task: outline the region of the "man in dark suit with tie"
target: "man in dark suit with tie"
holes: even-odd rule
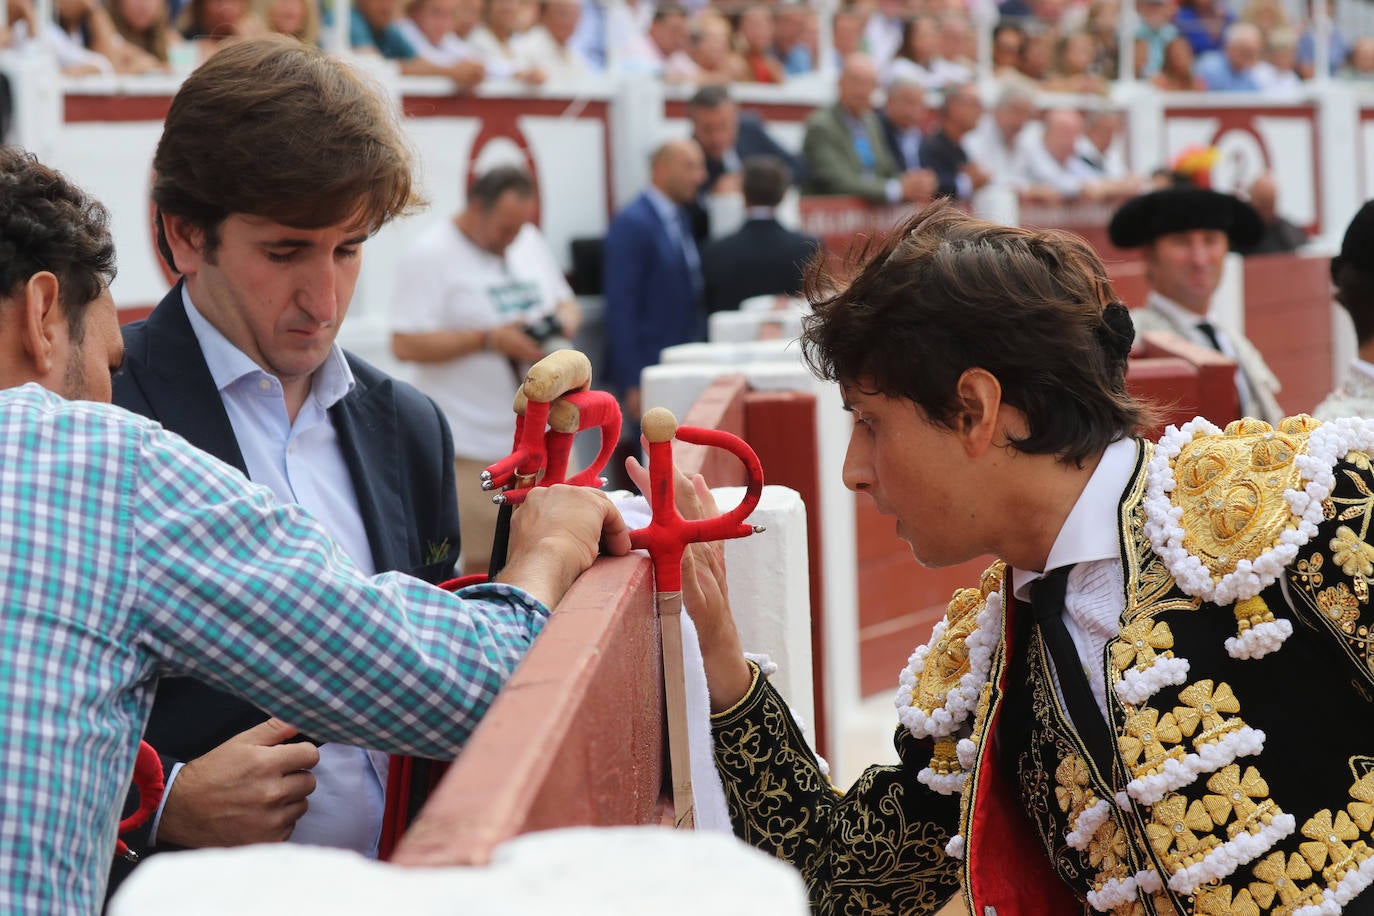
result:
[[[267,38],[223,51],[186,80],[173,102],[154,159],[153,195],[160,253],[180,279],[147,320],[125,328],[126,363],[114,386],[114,402],[159,422],[317,517],[364,573],[402,570],[435,582],[451,577],[459,545],[452,439],[444,417],[429,399],[338,347],[335,340],[359,274],[362,244],[377,229],[410,207],[412,160],[382,101],[347,65],[297,43]],[[299,741],[266,712],[188,677],[162,680],[145,737],[162,756],[168,784],[156,817],[129,844],[139,855],[167,848],[238,845],[287,840],[337,846],[376,856],[387,784],[387,757],[362,748]]]
[[[707,312],[737,309],[744,299],[758,295],[777,294],[796,295],[801,291],[803,270],[819,248],[819,241],[814,237],[789,230],[778,222],[774,213],[791,181],[785,163],[775,157],[759,156],[744,161],[743,188],[746,207],[746,220],[741,229],[708,245],[701,255]]]
[[[700,243],[709,238],[709,223],[708,198],[715,194],[734,194],[740,191],[744,160],[756,156],[769,155],[781,159],[789,169],[794,181],[801,181],[800,159],[787,152],[768,134],[759,116],[751,112],[740,112],[724,86],[703,86],[688,101],[687,114],[692,126],[692,137],[703,151],[706,177],[691,208],[695,236]]]
[[[942,105],[942,117],[940,127],[924,140],[921,149],[921,160],[936,176],[939,195],[967,199],[991,180],[991,175],[977,163],[972,162],[962,145],[963,138],[977,127],[983,111],[983,106],[977,87],[972,84],[957,84],[947,87]]]
[[[908,78],[896,78],[889,84],[884,105],[877,113],[890,151],[894,159],[903,170],[915,170],[923,167],[920,157],[921,146],[927,125],[929,114],[925,99],[925,90],[921,84]]]
[[[613,218],[604,242],[604,270],[606,341],[604,376],[620,395],[627,420],[637,420],[641,413],[640,374],[646,366],[656,364],[663,347],[704,339],[703,291],[700,256],[691,231],[686,205],[694,199],[705,173],[700,146],[688,138],[664,142],[651,156],[651,185]],[[626,422],[627,433],[637,437],[637,423]]]

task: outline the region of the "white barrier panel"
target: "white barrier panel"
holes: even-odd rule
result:
[[[821,505],[807,507],[808,512],[820,512],[821,525],[820,562],[823,569],[825,683],[823,687],[830,733],[832,778],[839,786],[854,778],[867,760],[849,758],[837,737],[845,735],[860,706],[855,496],[842,485],[842,466],[853,420],[842,409],[837,385],[818,381],[800,362],[800,347],[779,340],[739,344],[690,344],[666,349],[661,357],[666,364],[646,368],[642,376],[643,404],[667,407],[680,417],[718,376],[741,373],[754,390],[815,392],[817,399],[817,447]]]
[[[507,916],[511,914],[557,913],[563,916],[693,916],[697,914],[804,916],[810,911],[801,877],[792,867],[750,847],[730,835],[646,827],[562,829],[525,835],[498,846],[490,865],[483,868],[407,868],[371,862],[352,852],[286,844],[192,851],[154,857],[135,871],[111,903],[110,916],[180,916],[191,911],[202,916],[297,916],[301,913],[326,913],[350,916],[402,913],[412,916]]]
[[[746,342],[757,341],[763,338],[787,342],[797,339],[801,333],[803,312],[796,310],[758,311],[718,311],[709,317],[709,340],[713,343]]]
[[[750,518],[750,523],[767,527],[764,533],[725,542],[728,584],[732,607],[745,653],[768,655],[779,668],[770,680],[802,720],[807,739],[814,745],[814,705],[806,509],[798,492],[782,486],[765,486],[760,503]],[[741,501],[745,489],[723,487],[713,490],[721,511],[728,511]]]

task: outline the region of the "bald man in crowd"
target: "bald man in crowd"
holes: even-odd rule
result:
[[[656,364],[663,347],[704,339],[703,283],[700,256],[692,234],[687,205],[693,201],[706,175],[702,149],[693,139],[675,139],[661,144],[651,156],[651,185],[613,218],[605,239],[604,270],[606,338],[605,378],[620,395],[627,420],[640,416],[640,374],[646,366]],[[627,433],[637,437],[637,424],[627,423]]]

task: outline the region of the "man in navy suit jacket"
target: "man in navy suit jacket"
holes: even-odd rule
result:
[[[663,347],[704,339],[703,289],[699,254],[690,229],[690,219],[684,206],[693,200],[705,174],[701,150],[692,140],[683,139],[664,142],[651,157],[651,185],[613,218],[606,236],[604,250],[604,278],[606,337],[605,379],[620,393],[627,421],[640,418],[640,373],[646,366],[656,364]],[[637,423],[626,423],[628,434],[637,435]]]
[[[797,295],[801,289],[804,268],[812,259],[821,244],[816,238],[786,229],[775,217],[775,210],[791,182],[786,165],[775,157],[759,156],[746,160],[742,175],[747,218],[741,229],[710,244],[701,253],[707,312],[737,309],[744,299],[757,295],[776,294]]]
[[[698,190],[697,199],[688,207],[692,211],[694,234],[699,243],[709,238],[709,222],[706,199],[710,194],[739,192],[744,160],[757,156],[775,156],[785,163],[796,183],[801,181],[802,160],[783,149],[767,132],[759,116],[751,112],[740,112],[724,87],[712,85],[700,88],[687,103],[687,115],[692,124],[692,137],[703,150],[706,178]]]
[[[451,577],[460,543],[451,435],[445,420],[431,400],[340,349],[334,342],[359,273],[362,244],[369,234],[412,205],[411,159],[380,98],[345,65],[297,43],[266,40],[228,48],[187,79],[173,101],[155,156],[153,189],[159,249],[168,266],[182,277],[147,320],[125,329],[126,363],[114,386],[114,403],[150,417],[316,516],[364,572],[405,571],[436,582]],[[295,733],[250,704],[187,677],[161,681],[145,736],[161,755],[169,782],[155,819],[129,843],[140,855],[160,849],[295,840],[376,853],[387,786],[387,757],[359,748],[291,741]],[[128,869],[118,866],[110,890]]]

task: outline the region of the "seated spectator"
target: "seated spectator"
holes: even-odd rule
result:
[[[1146,54],[1144,64],[1136,74],[1142,78],[1151,78],[1163,68],[1166,46],[1180,34],[1177,26],[1171,21],[1175,12],[1174,0],[1142,0],[1137,6],[1138,21],[1135,39],[1145,42]]]
[[[1204,53],[1197,61],[1196,72],[1210,91],[1256,92],[1262,87],[1255,67],[1259,64],[1262,45],[1262,35],[1254,25],[1247,23],[1234,23],[1226,32],[1224,50]]]
[[[887,85],[898,79],[918,83],[926,88],[940,88],[939,25],[932,16],[917,16],[907,21],[903,29],[901,42],[886,70],[884,81]]]
[[[803,144],[803,157],[807,165],[806,192],[816,194],[842,194],[858,196],[872,203],[890,203],[928,200],[935,189],[930,175],[922,170],[904,172],[893,159],[872,104],[872,97],[877,87],[877,73],[874,61],[861,53],[848,57],[838,79],[836,105],[816,110],[808,119]]]
[[[1302,82],[1296,70],[1297,62],[1297,35],[1290,27],[1282,26],[1266,32],[1263,58],[1255,67],[1255,77],[1265,95],[1272,97],[1293,97],[1302,91]]]
[[[837,72],[843,65],[843,61],[852,54],[863,52],[863,35],[865,20],[864,15],[857,4],[849,3],[837,10],[832,18],[833,67]]]
[[[1203,79],[1195,73],[1193,49],[1187,38],[1180,35],[1171,40],[1166,47],[1161,69],[1150,79],[1153,86],[1166,91],[1205,91],[1207,87]]]
[[[1043,83],[1043,88],[1048,91],[1081,94],[1100,94],[1106,91],[1108,84],[1101,74],[1092,70],[1096,53],[1096,44],[1092,36],[1085,32],[1072,32],[1061,37],[1057,45],[1055,70]]]
[[[943,15],[939,21],[939,57],[934,82],[941,87],[967,82],[974,77],[976,69],[976,54],[975,39],[967,14],[962,12]]]
[[[1105,108],[1088,111],[1084,117],[1083,132],[1076,145],[1076,153],[1089,167],[1096,178],[1120,182],[1122,191],[1138,191],[1139,182],[1135,180],[1128,169],[1118,141],[1124,122],[1124,115],[1119,111]]]
[[[1289,27],[1290,23],[1286,12],[1280,0],[1248,0],[1240,14],[1240,21],[1248,22],[1257,26],[1265,36],[1272,30]]]
[[[698,85],[730,84],[745,65],[732,48],[732,30],[726,18],[710,9],[702,13],[691,33],[689,57],[696,70],[691,80]]]
[[[775,84],[783,82],[784,74],[782,63],[773,51],[774,38],[773,15],[767,6],[757,5],[746,8],[739,16],[737,31],[739,51],[737,59],[741,67],[735,78],[739,82],[770,83]]]
[[[425,33],[417,28],[414,20],[399,16],[401,0],[354,0],[350,10],[350,43],[355,52],[366,55],[375,55],[395,62],[403,75],[433,75],[450,77],[459,91],[469,89],[481,81],[485,71],[481,62],[470,58],[447,64],[437,64],[421,55],[410,37],[417,36],[424,37]],[[425,4],[437,4],[437,8],[425,7],[421,14],[432,29],[441,28],[436,23],[452,21],[454,0],[420,0]],[[328,9],[324,17],[326,26],[332,16]],[[427,39],[422,45],[430,47]]]
[[[1033,94],[1020,86],[1013,85],[1002,90],[991,111],[981,118],[978,125],[964,137],[962,145],[972,161],[978,164],[996,181],[1016,185],[1023,184],[1024,165],[1023,161],[1022,140],[1027,124],[1035,117],[1036,107]]]
[[[1096,169],[1077,153],[1085,131],[1082,113],[1072,109],[1054,109],[1044,113],[1042,133],[1037,141],[1026,143],[1024,151],[1024,173],[1026,184],[1023,194],[1028,199],[1052,203],[1075,200],[1081,196],[1091,198],[1101,196],[1097,193],[1100,176]]]
[[[1280,214],[1277,208],[1278,185],[1272,173],[1266,172],[1255,179],[1248,189],[1248,200],[1260,217],[1263,227],[1263,235],[1252,245],[1237,250],[1245,256],[1290,252],[1297,250],[1308,241],[1306,232]]]
[[[1187,38],[1196,56],[1200,56],[1207,52],[1222,50],[1224,32],[1235,20],[1235,16],[1227,7],[1224,0],[1182,0],[1173,20],[1182,35]]]
[[[686,58],[690,35],[688,15],[683,7],[670,3],[663,3],[653,10],[651,20],[644,32],[627,35],[624,44],[613,50],[613,58],[618,51],[618,68],[629,73],[648,73],[664,77],[666,82],[681,82],[681,78],[674,78],[668,75],[674,66],[681,70],[680,59]]]
[[[258,13],[269,31],[294,37],[308,45],[318,45],[320,34],[320,17],[318,4],[313,0],[260,0]]]
[[[1022,46],[1021,58],[1019,64],[1019,73],[1027,86],[1037,88],[1050,76],[1054,62],[1055,48],[1055,34],[1051,31],[1038,29],[1028,32]]]
[[[109,16],[120,41],[144,53],[155,62],[149,69],[165,69],[168,62],[168,48],[180,39],[169,26],[169,12],[165,0],[110,0],[108,8]]]
[[[472,32],[468,40],[490,66],[499,66],[510,69],[515,79],[528,84],[535,85],[543,83],[547,77],[543,70],[530,64],[522,58],[515,40],[519,33],[517,28],[522,12],[520,0],[486,0],[484,20]]]
[[[69,75],[104,73],[141,73],[161,68],[161,62],[140,48],[121,39],[107,10],[94,0],[55,0],[53,7],[54,20],[44,30],[45,42],[57,52],[59,66]]]
[[[1331,73],[1335,74],[1348,58],[1351,45],[1335,18],[1335,0],[1326,0],[1326,10],[1330,25],[1328,48],[1328,61]],[[1315,44],[1314,21],[1309,19],[1305,28],[1300,36],[1298,46],[1298,72],[1305,81],[1313,78],[1315,66]]]
[[[977,127],[983,113],[983,105],[976,86],[969,84],[948,86],[943,97],[940,127],[923,141],[921,149],[921,163],[934,173],[938,195],[968,199],[973,193],[989,183],[991,176],[983,166],[971,160],[961,144],[964,138]]]
[[[877,112],[890,151],[899,168],[904,171],[921,169],[920,151],[929,119],[929,111],[926,104],[924,88],[918,82],[901,79],[893,82],[888,88],[884,107]]]
[[[262,21],[252,10],[248,0],[189,0],[183,9],[177,26],[183,38],[196,43],[199,55],[203,58],[218,48],[219,43],[229,38],[255,37],[266,33],[266,27]]]
[[[406,15],[395,23],[395,28],[414,50],[418,58],[434,66],[449,67],[465,62],[477,64],[476,82],[485,76],[481,53],[466,40],[480,22],[481,0],[410,0],[406,8]],[[504,75],[510,77],[509,69]]]
[[[1374,83],[1374,37],[1362,37],[1357,39],[1352,46],[1349,57],[1345,65],[1340,71],[1339,75],[1341,79],[1360,83]]]
[[[854,5],[865,10],[867,14],[863,29],[862,45],[874,61],[880,73],[884,73],[888,65],[899,52],[905,41],[905,27],[912,13],[921,11],[910,6],[903,0],[867,0]]]
[[[816,41],[818,25],[816,11],[798,1],[777,6],[773,16],[774,34],[773,44],[775,56],[780,60],[785,75],[799,75],[816,69]]]
[[[744,161],[743,190],[746,209],[745,223],[738,231],[713,242],[702,250],[701,257],[705,302],[708,312],[737,309],[743,300],[759,294],[798,295],[802,288],[803,269],[819,249],[819,240],[787,229],[777,221],[775,212],[793,179],[784,161],[774,156],[756,156]]]
[[[1119,52],[1120,9],[1117,0],[1093,0],[1088,9],[1085,27],[1086,34],[1091,37],[1094,50],[1094,55],[1087,71],[1100,75],[1105,80],[1117,79],[1120,71],[1118,58]]]
[[[586,78],[591,71],[587,62],[570,43],[581,15],[581,0],[542,0],[540,22],[515,40],[517,56],[525,65],[540,70],[556,85],[574,84]]]
[[[1018,68],[1022,46],[1025,40],[1025,34],[1022,28],[1013,22],[1004,21],[998,23],[993,32],[992,41],[992,61],[994,78],[1001,80],[1014,73],[1019,73]]]

